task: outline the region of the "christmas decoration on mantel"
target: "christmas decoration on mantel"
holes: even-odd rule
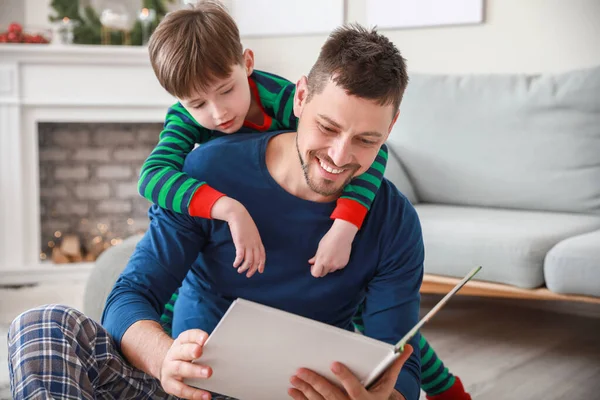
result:
[[[109,7],[99,14],[95,8],[88,4],[82,7],[79,0],[52,0],[50,4],[55,14],[48,17],[51,22],[55,23],[67,18],[75,23],[73,31],[73,43],[80,44],[134,45],[140,46],[145,44],[147,38],[154,30],[160,21],[167,13],[167,4],[176,2],[178,0],[142,0],[142,8],[147,11],[148,15],[155,17],[152,21],[138,17],[129,30],[125,25],[125,16],[115,12]],[[114,2],[115,7],[120,7],[120,2]],[[142,11],[141,15],[147,15]]]
[[[44,44],[48,44],[50,41],[50,37],[47,31],[41,31],[34,33],[24,31],[24,30],[21,24],[14,22],[8,26],[8,30],[5,32],[0,32],[0,43],[21,43]]]

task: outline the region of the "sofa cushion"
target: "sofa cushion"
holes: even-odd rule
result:
[[[544,272],[547,286],[550,290],[558,293],[587,295],[600,297],[600,230],[566,239],[555,245],[546,256],[544,267]]]
[[[399,156],[420,201],[430,203],[600,214],[600,67],[553,75],[474,75],[454,76],[413,74],[401,106],[401,114],[387,142]]]
[[[477,279],[529,288],[540,287],[544,282],[544,259],[548,251],[559,242],[572,236],[600,229],[600,217],[574,214],[494,209],[486,208],[419,204],[415,206],[421,221],[425,247],[425,273],[457,277],[462,277],[475,266],[481,265],[484,269],[478,274]]]

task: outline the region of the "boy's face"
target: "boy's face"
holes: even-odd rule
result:
[[[216,130],[228,134],[236,132],[241,128],[250,108],[251,100],[250,88],[248,82],[248,76],[252,73],[254,63],[252,51],[246,50],[244,54],[244,65],[235,64],[232,68],[232,72],[228,78],[216,80],[206,91],[197,92],[189,98],[179,99],[181,103],[201,126],[210,130]]]
[[[382,144],[386,141],[399,113],[392,105],[381,106],[370,100],[349,95],[332,81],[329,81],[321,93],[313,95],[310,101],[306,101],[308,93],[307,81],[304,76],[297,84],[294,102],[294,111],[299,120],[297,139],[297,148],[307,184],[315,192],[325,196],[337,195],[351,179],[365,172],[373,163]]]

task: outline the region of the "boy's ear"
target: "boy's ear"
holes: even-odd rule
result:
[[[302,76],[296,83],[296,88],[294,98],[294,113],[297,118],[300,118],[303,108],[307,101],[308,93],[308,85],[306,76]]]
[[[252,73],[254,69],[254,54],[252,50],[248,49],[246,49],[243,54],[244,60],[244,67],[248,76],[250,76]]]

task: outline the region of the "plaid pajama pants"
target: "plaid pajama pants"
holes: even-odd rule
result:
[[[120,355],[108,333],[101,325],[75,309],[59,305],[48,305],[33,309],[18,316],[11,325],[8,336],[9,358],[9,367],[12,395],[15,400],[30,399],[177,399],[164,392],[158,380],[151,376],[132,366]],[[232,399],[219,395],[213,395],[212,399],[219,400]]]

